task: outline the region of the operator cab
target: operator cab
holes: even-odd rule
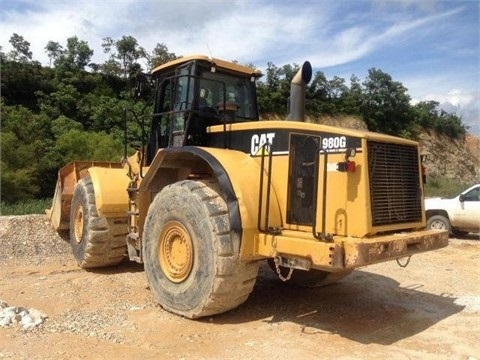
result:
[[[157,150],[161,148],[174,147],[179,147],[187,145],[208,146],[209,142],[207,129],[209,126],[240,122],[254,121],[258,120],[258,112],[256,100],[256,89],[255,80],[262,75],[259,71],[233,63],[201,56],[191,56],[178,59],[155,68],[152,73],[155,81],[155,94],[154,113],[152,117],[151,134],[147,154],[147,166],[151,162]]]

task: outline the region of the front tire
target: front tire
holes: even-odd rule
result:
[[[254,286],[258,271],[258,262],[240,261],[239,256],[239,235],[231,232],[227,205],[214,184],[198,181],[185,180],[165,187],[155,198],[149,208],[143,235],[143,249],[145,269],[150,287],[156,299],[163,308],[176,314],[192,319],[221,313],[234,308],[246,301]]]
[[[450,222],[448,218],[442,215],[435,215],[430,217],[427,221],[427,228],[433,230],[447,230],[450,234],[451,230],[451,226]]]
[[[78,182],[75,189],[71,203],[70,218],[70,242],[74,256],[81,268],[93,268],[111,266],[116,265],[122,261],[126,252],[126,219],[109,219],[99,216],[95,202],[94,188],[90,177],[85,177]]]

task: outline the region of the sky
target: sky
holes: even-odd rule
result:
[[[336,75],[347,80],[354,74],[363,81],[371,68],[378,68],[406,87],[413,103],[430,100],[438,101],[444,110],[458,115],[473,134],[480,135],[480,0],[328,0],[320,1],[296,0],[258,1],[250,0],[205,0],[201,1],[141,0],[74,0],[0,0],[0,45],[6,54],[12,49],[9,40],[13,33],[17,33],[30,43],[33,58],[48,66],[49,60],[44,49],[49,40],[65,45],[67,38],[75,36],[87,42],[94,51],[92,62],[101,63],[107,59],[101,46],[102,38],[120,39],[123,35],[135,37],[140,45],[151,53],[157,43],[164,43],[175,55],[204,54],[219,58],[253,64],[262,71],[270,62],[279,67],[288,64],[301,64],[307,60],[311,62],[314,72],[323,71],[329,80]]]

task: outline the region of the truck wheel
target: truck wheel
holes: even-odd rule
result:
[[[239,260],[239,235],[231,232],[227,205],[214,184],[198,181],[185,180],[165,187],[155,198],[149,208],[143,235],[143,250],[145,269],[150,287],[156,299],[163,308],[169,311],[192,319],[224,312],[234,308],[246,301],[254,286],[258,271],[258,261],[248,262]]]
[[[93,185],[90,177],[85,177],[78,182],[75,189],[71,203],[70,218],[70,242],[74,256],[81,268],[89,268],[102,267],[116,265],[122,261],[126,252],[126,219],[109,219],[99,216],[97,210],[95,203],[95,197]]]
[[[354,270],[352,269],[346,270],[338,272],[330,272],[313,269],[308,271],[294,269],[292,273],[291,278],[285,283],[292,285],[306,287],[319,287],[329,285],[337,282],[341,280],[350,274]],[[290,269],[285,267],[280,267],[280,271],[283,277],[287,277]],[[275,264],[273,259],[268,259],[268,263],[271,269],[276,273],[276,269]]]
[[[441,215],[435,215],[430,217],[427,221],[427,227],[428,229],[437,230],[446,230],[451,233],[451,225],[449,221],[445,216]]]

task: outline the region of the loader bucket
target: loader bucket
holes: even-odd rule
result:
[[[71,162],[60,169],[58,173],[57,181],[51,208],[45,210],[48,219],[52,227],[57,231],[70,229],[69,228],[70,205],[77,182],[84,177],[88,176],[88,169],[94,166],[112,168],[119,168],[123,167],[120,163],[116,163],[95,161],[79,161],[77,162]]]

